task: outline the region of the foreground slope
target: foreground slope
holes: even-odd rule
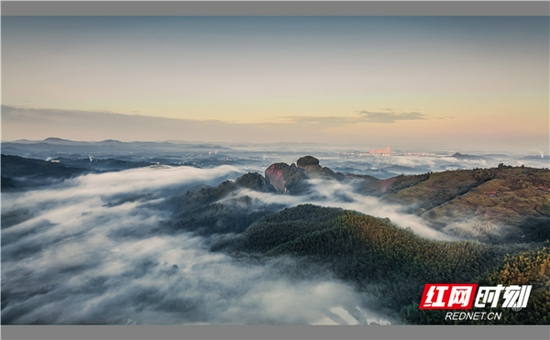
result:
[[[281,256],[293,256],[311,264],[325,263],[341,279],[353,283],[367,295],[376,296],[376,308],[390,308],[396,317],[401,316],[405,322],[432,323],[443,323],[445,318],[423,317],[417,310],[424,284],[430,282],[469,283],[480,282],[492,272],[497,272],[508,260],[507,253],[515,254],[533,247],[545,252],[541,254],[548,257],[548,251],[540,244],[517,244],[504,247],[467,241],[451,242],[431,240],[419,237],[411,231],[394,226],[389,219],[382,219],[346,210],[308,205],[302,205],[267,215],[255,222],[241,234],[224,239],[213,246],[213,250],[225,250],[236,256],[251,254],[264,257]],[[545,259],[544,266],[530,270],[541,274],[535,278],[520,278],[510,274],[504,283],[515,284],[532,284],[549,279],[550,272],[549,261]],[[524,318],[536,323],[535,305],[546,303],[546,295],[537,297],[537,292],[531,309],[524,311]],[[550,307],[541,310],[548,315]]]

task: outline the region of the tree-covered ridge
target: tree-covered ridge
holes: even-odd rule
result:
[[[475,179],[475,172],[471,170],[458,170],[454,171],[450,171],[431,173],[423,175],[411,176],[410,182],[414,179],[420,180],[412,185],[402,188],[392,188],[397,184],[392,184],[391,193],[384,196],[387,200],[404,204],[410,204],[418,207],[417,213],[421,213],[429,210],[454,198],[459,195],[463,194],[482,183],[482,180]]]
[[[533,241],[540,242],[550,238],[550,171],[546,169],[540,169],[501,166],[497,168],[472,170],[475,176],[479,174],[487,180],[451,200],[437,206],[422,215],[428,221],[436,226],[443,228],[456,221],[474,218],[488,237],[484,240],[498,242],[509,241],[520,242]],[[459,236],[468,236],[470,229],[458,227],[447,231]],[[503,226],[511,230],[507,232],[503,231]]]
[[[2,190],[6,190],[22,188],[34,185],[39,186],[47,184],[51,181],[59,181],[86,173],[87,170],[82,168],[66,166],[56,162],[50,162],[42,160],[26,158],[22,157],[2,154],[1,157],[1,182]]]
[[[400,317],[405,323],[430,324],[449,324],[445,319],[445,311],[420,311],[418,307],[425,283],[477,283],[481,285],[533,284],[529,307],[517,315],[508,310],[485,310],[490,311],[503,311],[503,319],[499,324],[547,324],[550,307],[549,291],[550,285],[550,250],[538,244],[498,246],[468,241],[451,242],[430,240],[420,237],[409,230],[395,226],[389,219],[382,219],[343,209],[322,207],[308,204],[282,210],[278,213],[268,214],[252,224],[245,232],[232,239],[223,241],[214,247],[218,250],[224,249],[234,253],[254,253],[266,257],[289,255],[311,265],[320,263],[325,264],[341,279],[355,284],[358,289],[368,295],[375,295],[378,308],[391,308],[394,317]],[[461,323],[472,324],[472,319]],[[534,246],[536,250],[525,251]]]
[[[310,204],[306,204],[291,208],[284,209],[279,212],[266,215],[250,225],[243,233],[231,239],[227,242],[221,243],[216,245],[216,249],[228,248],[230,251],[234,251],[264,254],[279,246],[293,241],[310,233],[332,227],[343,210],[338,208],[323,208]]]
[[[473,213],[489,220],[499,220],[510,223],[519,224],[525,216],[550,216],[550,170],[542,169],[502,167],[501,169],[481,169],[476,171],[488,171],[493,173],[492,179],[484,182],[465,193],[456,200],[451,201],[432,210],[427,216],[430,219],[436,220],[442,216],[461,216],[467,213]]]
[[[491,285],[499,283],[505,285],[523,285],[530,284],[540,286],[547,286],[550,290],[550,247],[542,247],[542,249],[526,251],[514,256],[510,255],[506,256],[501,267],[497,269],[492,273],[488,275],[484,282]]]
[[[439,222],[442,218],[457,216],[467,213],[504,222],[519,223],[523,215],[543,216],[550,217],[550,170],[524,167],[514,167],[502,165],[496,168],[446,171],[419,175],[399,176],[385,180],[365,180],[359,187],[357,191],[364,194],[380,196],[387,201],[414,206],[416,214],[423,214],[428,219],[434,222]]]
[[[329,261],[342,279],[354,281],[361,287],[376,283],[379,287],[382,305],[398,309],[420,299],[423,286],[426,282],[469,282],[477,276],[494,267],[502,256],[497,250],[489,246],[470,242],[453,242],[435,241],[421,238],[409,230],[402,229],[394,225],[388,220],[346,211],[340,216],[332,227],[316,231],[273,249],[268,255],[292,254],[296,256],[315,255]]]
[[[521,242],[533,241],[540,242],[550,238],[550,170],[524,167],[506,166],[502,164],[495,168],[447,171],[407,176],[402,175],[385,180],[365,179],[360,182],[356,190],[361,194],[377,196],[386,201],[407,206],[410,212],[419,215],[433,226],[451,235],[494,243]]]
[[[311,264],[325,263],[340,279],[354,283],[359,290],[377,297],[378,308],[392,308],[395,317],[401,317],[406,322],[414,322],[420,317],[416,311],[418,306],[425,283],[473,283],[501,266],[508,251],[516,252],[515,248],[507,248],[467,241],[452,242],[431,240],[419,237],[410,230],[399,228],[388,220],[361,214],[353,211],[309,205],[302,205],[273,214],[269,214],[254,223],[243,233],[230,240],[225,240],[214,247],[218,250],[225,249],[235,254],[242,253],[254,253],[269,257],[274,256],[289,255]],[[433,317],[432,323],[444,323],[444,317]],[[527,249],[528,245],[516,249]],[[424,317],[423,322],[430,323]]]
[[[401,175],[383,180],[381,180],[371,176],[365,176],[366,178],[358,185],[357,192],[362,194],[376,196],[384,196],[391,197],[390,194],[411,187],[415,186],[429,179],[432,173],[425,173],[427,174],[413,175]],[[352,179],[357,178],[357,175],[349,174],[345,178]]]
[[[499,311],[503,311],[503,318],[505,323],[514,324],[539,324],[550,325],[550,247],[547,246],[540,249],[527,251],[514,256],[509,255],[503,260],[504,264],[479,282],[484,285],[495,285],[499,284],[508,285],[533,285],[528,304],[526,308],[517,312],[507,309],[500,308]]]
[[[174,208],[175,212],[172,220],[163,222],[162,229],[169,231],[184,230],[191,231],[204,236],[220,233],[242,232],[252,223],[268,213],[282,209],[278,205],[264,206],[257,206],[255,200],[247,196],[238,196],[234,195],[240,190],[247,189],[268,193],[275,193],[275,188],[267,183],[264,177],[257,173],[247,173],[233,181],[227,180],[216,186],[204,186],[187,191],[181,195],[171,198],[168,204]]]

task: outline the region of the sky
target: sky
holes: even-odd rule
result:
[[[2,140],[41,139],[53,136],[78,140],[179,140],[215,142],[309,142],[352,145],[363,145],[369,149],[390,146],[470,148],[549,150],[549,17],[2,17]]]

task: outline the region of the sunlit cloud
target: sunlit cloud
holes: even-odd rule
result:
[[[359,113],[364,121],[375,123],[395,123],[396,121],[415,120],[421,120],[428,119],[427,115],[417,112],[406,112],[402,113],[388,112],[372,112],[363,110],[359,112]]]

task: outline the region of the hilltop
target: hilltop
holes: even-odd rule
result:
[[[185,212],[188,217],[194,213],[188,209],[200,202],[219,205],[218,201],[236,194],[243,186],[243,178],[247,177],[256,184],[247,187],[252,190],[296,196],[312,194],[313,190],[310,179],[319,179],[350,184],[356,193],[366,196],[373,196],[388,204],[399,204],[407,212],[419,216],[435,229],[456,237],[494,243],[543,241],[550,237],[550,170],[500,165],[497,168],[447,171],[417,175],[401,175],[383,180],[366,175],[334,173],[331,169],[321,166],[319,160],[311,156],[306,156],[291,164],[283,163],[274,163],[265,170],[265,177],[258,173],[246,175],[234,182],[228,180],[217,187],[204,188],[197,192],[188,192],[180,200],[187,201]],[[250,197],[248,203],[241,202],[240,208],[248,206],[252,209],[253,203]],[[265,207],[268,211],[276,211],[279,206]],[[210,209],[202,205],[201,209]]]

